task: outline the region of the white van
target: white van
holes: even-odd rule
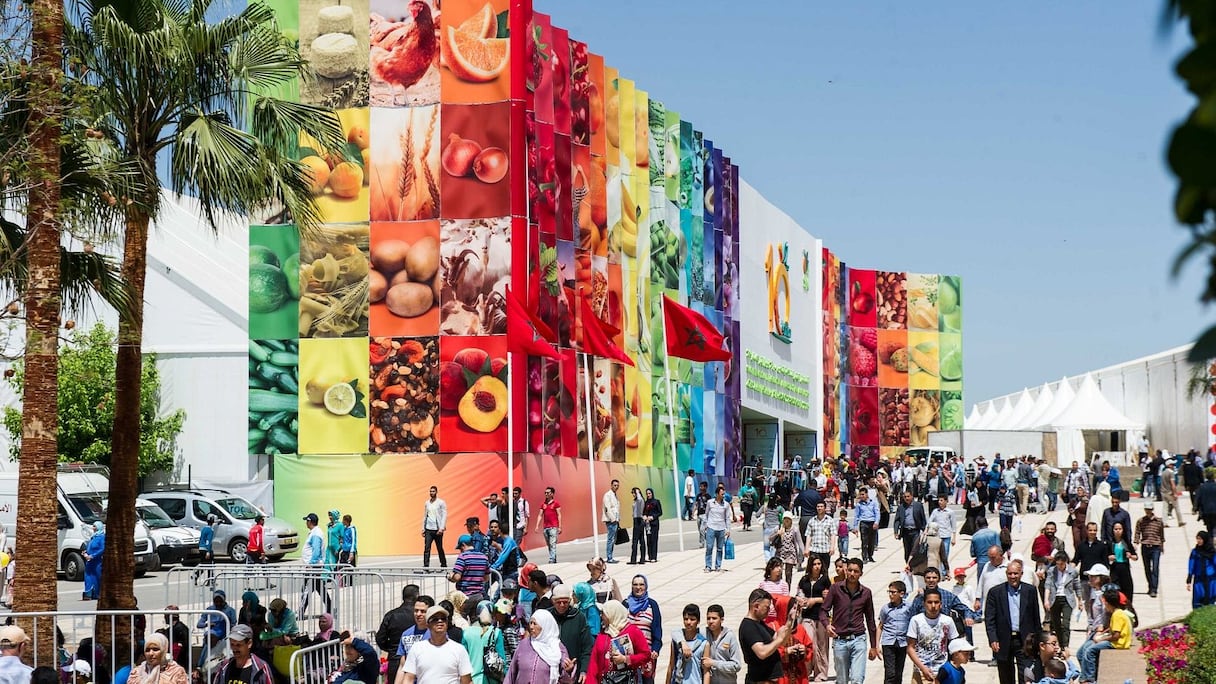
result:
[[[83,551],[90,535],[85,533],[85,526],[104,518],[109,483],[106,469],[75,466],[63,466],[58,473],[57,501],[58,557],[57,571],[62,572],[68,581],[83,580],[84,568]],[[18,533],[16,526],[18,499],[18,472],[0,472],[0,522],[12,541]],[[151,569],[154,547],[146,525],[137,519],[135,533],[135,577],[141,577]]]
[[[905,454],[919,461],[925,461],[930,463],[935,462],[943,463],[956,456],[955,450],[949,447],[935,446],[927,446],[925,447],[915,447],[907,449]]]

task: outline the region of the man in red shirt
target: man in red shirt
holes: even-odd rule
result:
[[[259,514],[255,517],[254,524],[250,527],[246,556],[246,564],[258,564],[266,562],[264,551],[264,516]]]
[[[550,563],[557,563],[557,542],[561,529],[561,505],[554,499],[555,491],[553,487],[547,487],[544,492],[544,498],[535,527],[539,531],[542,527],[547,546]]]

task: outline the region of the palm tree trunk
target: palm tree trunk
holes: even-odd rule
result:
[[[135,500],[138,494],[138,468],[141,438],[140,423],[140,403],[142,360],[143,307],[146,267],[146,245],[150,219],[145,212],[133,207],[128,213],[121,270],[123,279],[130,289],[132,304],[127,312],[120,312],[115,387],[115,411],[112,446],[106,544],[98,609],[133,609],[137,607],[133,590],[134,556]],[[122,657],[130,651],[126,643],[109,645],[112,652]],[[129,629],[121,624],[115,631],[120,642],[128,640]]]
[[[33,147],[30,164],[33,183],[28,202],[28,282],[24,297],[26,313],[25,382],[23,392],[23,420],[19,474],[22,495],[16,522],[21,532],[17,540],[16,555],[24,560],[18,566],[14,590],[14,608],[19,611],[53,611],[57,609],[56,561],[57,557],[57,409],[58,337],[60,321],[60,152],[63,24],[64,18],[62,0],[34,0],[31,5],[32,22],[29,135]],[[31,634],[38,646],[40,662],[53,662],[54,636],[51,621],[41,620],[39,634]],[[28,633],[34,625],[23,624]]]

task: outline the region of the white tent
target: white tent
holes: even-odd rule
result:
[[[1009,418],[1013,411],[1013,402],[1009,399],[1005,399],[1000,408],[993,411],[990,419],[984,424],[982,429],[999,429],[999,425]]]
[[[980,416],[975,426],[967,425],[967,429],[985,429],[995,421],[999,414],[1000,410],[997,405],[999,400],[991,400],[980,405]]]
[[[1016,429],[1022,420],[1027,416],[1033,405],[1034,401],[1028,389],[1023,389],[1022,391],[1007,414],[1003,412],[999,420],[988,426],[987,429],[1000,430],[1009,430]]]
[[[1075,394],[1067,378],[1062,378],[1054,391],[1053,400],[1046,410],[1038,418],[1038,424],[1031,427],[1038,430],[1050,430],[1049,426],[1052,419],[1061,414],[1073,401]]]
[[[973,405],[969,413],[964,421],[964,429],[975,429],[975,426],[978,425],[982,417],[979,411],[978,405]]]
[[[1122,442],[1125,449],[1129,446],[1129,432],[1138,432],[1144,430],[1144,425],[1127,418],[1104,397],[1091,376],[1086,374],[1074,398],[1064,410],[1053,417],[1042,429],[1057,432],[1057,443],[1058,463],[1066,463],[1073,460],[1086,460],[1087,453],[1085,432],[1123,432],[1125,436]]]
[[[1030,429],[1039,424],[1042,416],[1049,408],[1054,398],[1054,395],[1050,388],[1049,384],[1045,383],[1039,390],[1034,403],[1027,415],[1019,424],[1015,426],[1018,429]]]

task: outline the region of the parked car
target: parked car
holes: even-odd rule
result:
[[[265,513],[246,499],[223,490],[185,489],[170,489],[142,493],[141,497],[155,503],[177,524],[200,531],[206,525],[208,516],[214,514],[219,520],[213,544],[215,556],[227,556],[237,562],[245,562],[249,531],[256,516]],[[276,561],[299,547],[299,534],[289,523],[276,517],[266,516],[264,523],[264,549],[268,560]]]
[[[158,570],[161,566],[182,563],[193,566],[201,561],[201,552],[198,547],[199,531],[178,525],[156,504],[144,498],[138,498],[136,502],[136,512],[139,517],[149,528],[154,545],[155,555],[152,570]]]

